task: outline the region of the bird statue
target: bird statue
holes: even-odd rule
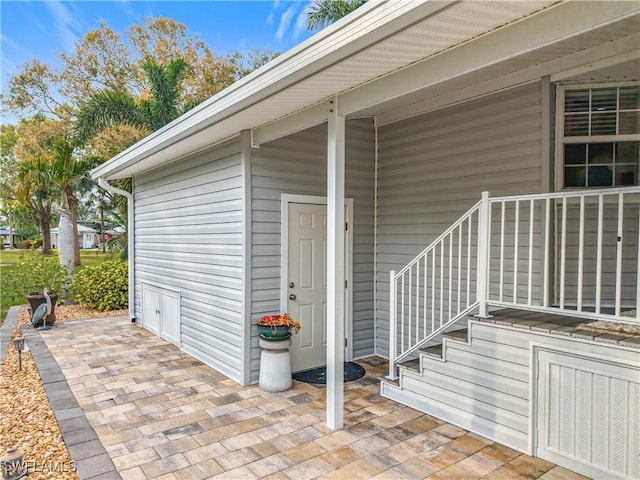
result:
[[[44,288],[43,293],[44,298],[45,296],[46,304],[42,304],[38,306],[33,314],[31,321],[32,324],[35,328],[42,321],[44,325],[37,330],[50,330],[51,326],[46,326],[46,320],[47,316],[51,314],[52,306],[51,299],[47,292],[47,288]]]

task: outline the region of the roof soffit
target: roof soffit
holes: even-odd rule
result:
[[[436,58],[440,52],[462,45],[477,37],[484,38],[486,32],[499,31],[503,26],[542,10],[556,2],[499,2],[489,1],[441,5],[438,12],[370,46],[357,49],[345,58],[340,58],[329,64],[330,55],[322,59],[326,66],[300,80],[284,77],[287,81],[268,83],[242,99],[232,99],[234,92],[210,100],[180,121],[181,126],[171,125],[149,137],[93,172],[95,176],[117,178],[132,175],[233,137],[243,130],[264,125],[327,99],[334,95],[358,90],[390,76],[390,72],[401,71],[409,66],[429,61],[424,58]],[[517,62],[538,62],[556,54],[552,52],[554,45],[548,45],[548,51],[530,51],[531,58],[513,58],[512,70],[519,68]],[[236,86],[236,94],[253,84],[248,80],[242,85]],[[561,47],[558,52],[573,48],[567,38],[567,44]],[[377,103],[383,104],[388,99],[378,99]],[[479,20],[484,15],[492,20]],[[611,34],[600,32],[607,38]],[[540,54],[539,60],[532,57]]]

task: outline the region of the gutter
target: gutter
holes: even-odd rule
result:
[[[130,320],[135,323],[136,319],[135,310],[135,257],[134,238],[135,234],[134,203],[133,194],[124,190],[120,189],[109,184],[103,177],[99,177],[98,182],[99,186],[107,191],[125,196],[127,199],[127,230],[128,252],[128,307]]]

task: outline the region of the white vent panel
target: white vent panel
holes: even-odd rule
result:
[[[557,352],[541,351],[538,358],[539,375],[537,400],[538,424],[537,455],[548,460],[593,478],[638,478],[640,463],[638,456],[640,449],[640,427],[638,423],[640,398],[640,369],[636,366],[604,361],[596,362],[590,359]]]

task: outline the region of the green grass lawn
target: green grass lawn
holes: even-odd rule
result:
[[[16,305],[21,305],[27,303],[24,292],[11,290],[8,285],[5,279],[11,278],[12,273],[18,269],[23,258],[31,252],[27,250],[0,250],[0,324],[3,322],[10,307]],[[97,265],[108,259],[118,258],[119,253],[108,253],[104,254],[100,251],[81,251],[81,256],[82,266],[75,268],[80,268]]]

